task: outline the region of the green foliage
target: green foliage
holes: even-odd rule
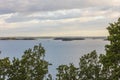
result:
[[[110,42],[110,44],[108,45],[106,45],[106,54],[101,57],[101,62],[103,65],[103,71],[102,69],[105,78],[109,80],[119,80],[120,78],[120,17],[117,22],[111,23],[110,24],[108,28],[107,28],[109,32],[110,36],[109,34],[108,39]]]
[[[61,65],[57,68],[58,72],[59,73],[55,76],[57,76],[56,80],[78,80],[78,68],[77,68],[72,64],[68,65],[70,66],[65,65]]]
[[[101,65],[99,61],[99,59],[97,55],[96,51],[92,51],[92,52],[81,57],[80,60],[79,67],[80,65],[80,74],[79,75],[81,80],[102,80],[101,77]]]
[[[14,58],[11,63],[8,58],[1,59],[0,62],[0,78],[1,78],[0,80],[5,80],[6,77],[7,79],[8,80],[41,80],[45,79],[46,75],[48,72],[48,67],[50,64],[45,60],[44,59],[45,55],[45,51],[44,49],[41,45],[41,44],[37,46],[33,46],[35,47],[33,49],[29,49],[25,51],[21,59]]]
[[[48,78],[45,80],[53,80],[52,75],[50,74],[48,74]]]
[[[109,55],[114,54],[120,54],[120,19],[119,17],[118,22],[110,23],[110,26],[106,29],[108,29],[110,35],[108,37],[109,42],[110,40],[110,45],[106,45],[106,50],[107,54],[106,52],[107,55],[111,54]]]
[[[103,80],[101,70],[101,63],[99,62],[99,58],[96,52],[97,51],[93,51],[90,53],[85,55],[80,58],[79,68],[77,68],[72,64],[68,65],[70,66],[65,65],[61,65],[57,68],[58,72],[57,75],[57,79],[55,80]]]
[[[5,80],[8,74],[8,70],[10,66],[10,63],[9,58],[3,58],[5,59],[0,59],[0,80]]]
[[[83,56],[80,58],[79,69],[76,69],[78,70],[74,72],[75,76],[77,76],[76,79],[68,78],[71,77],[67,75],[72,72],[69,72],[69,66],[65,65],[63,65],[59,66],[58,71],[58,75],[57,73],[58,80],[120,80],[120,17],[117,22],[113,23],[110,23],[110,26],[107,28],[110,35],[108,37],[108,41],[110,41],[110,44],[105,46],[106,50],[106,54],[102,54],[99,56],[98,57],[96,51],[94,51],[88,54]]]

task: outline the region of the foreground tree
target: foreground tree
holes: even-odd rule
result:
[[[85,55],[80,58],[79,68],[77,68],[72,64],[68,65],[70,66],[66,65],[60,65],[57,69],[58,73],[57,74],[57,79],[55,80],[104,80],[104,79],[102,75],[102,67],[100,62],[99,61],[99,57],[96,52],[97,51],[92,51],[92,52]]]
[[[56,76],[57,76],[56,80],[78,80],[78,68],[77,68],[72,64],[68,65],[70,66],[65,65],[61,65],[57,68],[58,72]]]
[[[110,44],[108,45],[106,45],[106,54],[102,56],[101,61],[103,65],[103,70],[104,76],[106,79],[107,80],[119,80],[120,78],[120,17],[117,22],[111,23],[110,24],[108,28],[107,28],[109,32],[110,35],[108,37],[108,41],[110,41]]]
[[[0,80],[5,80],[6,79],[8,74],[8,70],[10,66],[10,61],[8,57],[7,57],[3,59],[0,59]]]
[[[14,59],[12,63],[10,72],[11,72],[9,75],[9,80],[16,80],[14,79],[21,80],[43,80],[48,72],[48,68],[49,64],[46,60],[44,60],[45,55],[45,51],[43,47],[42,48],[41,44],[38,46],[34,46],[34,47],[33,49],[29,49],[25,51],[23,56],[22,56],[21,60],[17,59]]]
[[[34,46],[34,48],[33,49],[29,49],[25,51],[21,59],[15,58],[11,61],[13,62],[10,62],[9,58],[0,59],[0,80],[6,80],[4,79],[11,80],[42,80],[46,78],[46,74],[48,73],[48,66],[50,65],[48,61],[44,60],[45,55],[45,51],[43,47],[42,48],[41,43],[40,45],[36,46],[38,45]]]
[[[74,80],[116,80],[120,80],[120,17],[117,22],[113,23],[110,23],[110,26],[106,29],[108,29],[110,35],[109,35],[107,39],[108,39],[109,42],[110,40],[110,44],[105,46],[106,50],[106,54],[101,54],[99,57],[96,52],[97,51],[94,51],[81,57],[80,60],[79,66],[81,67],[75,71],[74,72],[75,76],[77,76]],[[72,72],[68,72],[70,68],[68,67],[70,66],[65,65],[61,65],[60,67],[59,65],[57,77],[59,77],[59,79],[57,80],[72,80],[74,79],[70,78],[69,79],[70,75],[68,74]],[[66,76],[67,74],[67,78]]]
[[[97,51],[92,51],[92,52],[81,57],[80,60],[79,67],[80,65],[79,78],[81,80],[102,80],[102,76],[100,75],[102,75],[101,72],[101,63],[99,62],[99,58],[96,52]]]

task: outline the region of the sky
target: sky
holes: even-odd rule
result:
[[[0,36],[5,37],[12,36],[107,36],[108,34],[107,30],[106,29],[109,25],[109,23],[112,23],[116,21],[120,16],[120,0],[75,0],[0,0]]]

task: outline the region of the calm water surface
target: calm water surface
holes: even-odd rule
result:
[[[51,63],[54,64],[49,68],[50,74],[51,72],[54,76],[56,72],[55,68],[56,69],[58,66],[58,65],[62,64],[66,64],[73,63],[76,65],[74,66],[78,66],[79,60],[79,58],[83,55],[88,53],[94,50],[95,50],[99,53],[98,54],[104,53],[103,54],[105,53],[104,47],[107,43],[108,45],[108,41],[106,41],[99,39],[94,39],[96,40],[90,39],[74,41],[64,41],[48,39],[40,39],[38,40],[0,40],[0,50],[2,51],[2,55],[1,53],[0,58],[7,56],[11,59],[14,57],[20,58],[23,55],[24,51],[28,49],[29,48],[33,48],[34,45],[39,45],[37,44],[42,43],[42,45],[45,49],[46,50],[46,54],[45,59]]]

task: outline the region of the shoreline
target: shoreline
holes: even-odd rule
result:
[[[0,37],[0,40],[31,40],[44,39],[49,39],[58,40],[67,41],[80,40],[93,39],[101,39],[106,40],[108,38],[104,37]]]

